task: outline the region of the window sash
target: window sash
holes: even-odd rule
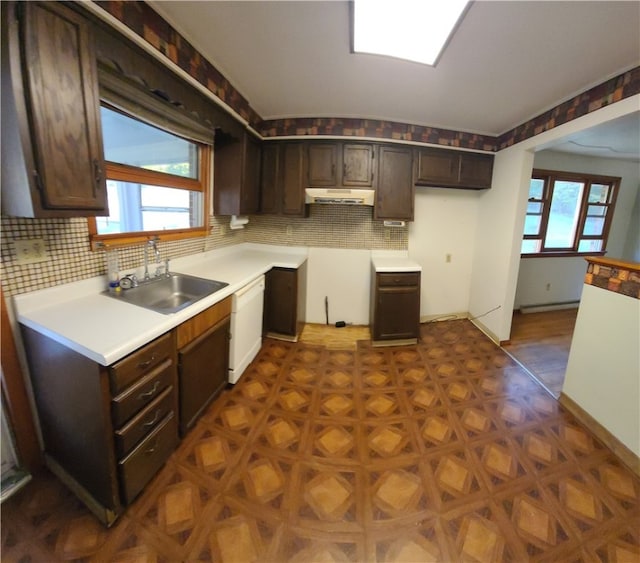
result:
[[[621,179],[616,177],[597,176],[556,171],[534,170],[531,179],[545,181],[542,198],[529,197],[525,220],[525,231],[528,217],[541,216],[538,232],[524,234],[521,255],[526,256],[542,256],[586,254],[604,254],[612,221],[619,185]],[[556,182],[583,182],[582,194],[577,204],[577,214],[572,243],[563,248],[546,245],[554,190]],[[589,219],[602,219],[602,229],[598,234],[588,234],[584,231],[595,222]],[[542,203],[542,211],[533,213],[530,209],[531,203]],[[606,188],[606,194],[602,197],[602,189],[599,198],[594,198],[598,193],[596,188]],[[599,250],[584,249],[599,246]],[[595,213],[596,208],[603,210]],[[530,183],[530,193],[533,191]]]

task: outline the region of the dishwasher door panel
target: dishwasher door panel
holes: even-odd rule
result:
[[[231,317],[231,334],[229,368],[229,383],[236,383],[244,371],[260,350],[262,343],[262,326],[264,299],[264,277],[261,277],[249,286],[234,295],[233,307]]]

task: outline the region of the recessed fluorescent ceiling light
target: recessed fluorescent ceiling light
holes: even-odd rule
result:
[[[354,0],[353,11],[353,46],[355,52],[384,55],[395,57],[429,65],[434,65],[453,30],[469,2],[458,0]]]

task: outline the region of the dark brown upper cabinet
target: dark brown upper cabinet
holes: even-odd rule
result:
[[[413,152],[411,148],[394,145],[382,145],[379,149],[378,169],[374,218],[392,220],[407,220],[412,221],[414,217],[414,202],[415,186],[413,178]]]
[[[277,214],[301,217],[307,216],[309,209],[305,206],[304,179],[304,142],[264,142],[262,148],[261,186],[260,201],[260,212],[264,214]]]
[[[307,187],[331,187],[372,188],[374,181],[375,159],[376,146],[372,144],[362,143],[311,141],[307,143]]]
[[[216,137],[214,152],[214,215],[237,215],[258,213],[260,206],[260,171],[261,151],[260,142],[247,132],[244,132],[239,140],[230,136]]]
[[[448,187],[472,189],[489,189],[491,185],[494,155],[455,151],[443,149],[418,149],[417,154],[417,173],[416,184],[435,187]]]
[[[99,90],[94,49],[89,24],[79,13],[59,2],[2,2],[2,162],[3,212],[10,215],[32,217],[59,217],[108,215],[100,116]]]

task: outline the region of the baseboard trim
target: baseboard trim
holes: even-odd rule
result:
[[[566,302],[550,303],[545,304],[529,305],[521,306],[518,311],[523,314],[542,312],[546,312],[550,311],[568,309],[575,309],[579,307],[580,301],[570,301]]]
[[[611,449],[624,465],[640,478],[640,458],[608,430],[597,421],[587,412],[568,396],[562,392],[559,398],[559,403],[578,419],[585,426],[602,442]]]

